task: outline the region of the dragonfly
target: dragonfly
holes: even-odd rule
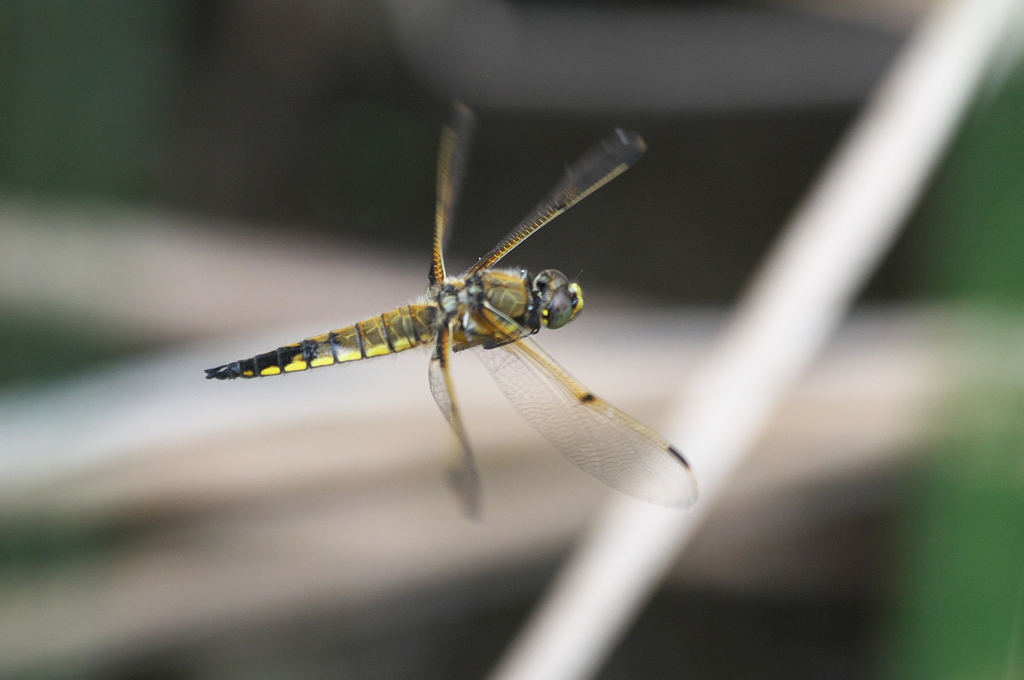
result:
[[[633,165],[647,149],[639,134],[618,128],[570,165],[554,189],[488,253],[456,276],[447,272],[445,257],[465,171],[476,118],[469,108],[457,102],[442,130],[437,171],[435,222],[427,292],[413,302],[363,321],[247,358],[206,370],[207,379],[245,379],[286,374],[396,353],[423,346],[430,350],[429,385],[434,399],[459,442],[448,468],[449,479],[469,516],[479,514],[481,501],[480,477],[456,397],[450,368],[451,354],[473,348],[516,411],[576,466],[614,488],[641,500],[668,507],[688,507],[696,501],[697,483],[690,465],[681,453],[661,436],[588,390],[531,338],[542,329],[560,329],[577,317],[585,304],[581,286],[553,268],[534,273],[522,268],[495,268],[496,264],[539,229]]]

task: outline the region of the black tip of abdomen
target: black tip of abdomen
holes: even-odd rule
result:
[[[238,363],[234,363],[208,369],[205,369],[206,377],[208,379],[217,379],[222,380],[238,378],[241,374]]]

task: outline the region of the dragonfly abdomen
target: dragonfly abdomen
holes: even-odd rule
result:
[[[207,379],[255,378],[295,372],[395,353],[416,347],[433,339],[436,333],[437,307],[430,304],[411,304],[392,310],[350,326],[334,330],[275,350],[211,369],[206,369]]]

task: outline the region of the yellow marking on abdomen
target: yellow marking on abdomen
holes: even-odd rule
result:
[[[357,360],[364,358],[361,348],[361,341],[356,326],[351,326],[335,330],[328,334],[333,348],[335,359],[338,363]]]
[[[380,317],[376,317],[356,324],[356,328],[361,334],[362,343],[361,348],[364,356],[368,358],[392,353],[392,349],[389,345],[389,341],[386,336],[384,326]]]
[[[306,370],[309,367],[307,362],[303,358],[301,354],[293,358],[291,362],[287,364],[283,367],[284,372],[294,372]]]
[[[262,354],[208,371],[208,377],[219,378],[258,377],[305,371],[309,369],[403,351],[426,342],[434,337],[433,325],[438,315],[437,309],[428,303],[404,306],[367,320]]]
[[[382,324],[388,340],[389,346],[396,352],[400,352],[420,344],[415,336],[407,307],[403,307],[385,313],[381,315]]]
[[[316,347],[317,355],[309,361],[310,368],[381,356],[410,349],[430,340],[433,336],[432,324],[437,311],[430,305],[416,304],[401,307],[350,326],[334,330],[329,333],[311,338],[305,342]]]
[[[308,339],[301,343],[304,347],[304,358],[308,360],[309,367],[314,368],[331,365],[335,363],[335,358],[334,349],[330,341],[330,334],[326,333]]]

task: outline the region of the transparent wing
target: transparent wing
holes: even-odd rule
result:
[[[616,489],[641,500],[668,507],[689,507],[697,498],[697,484],[691,469],[681,454],[664,439],[637,421],[591,393],[528,337],[490,350],[479,348],[475,350],[503,393],[523,418],[560,450],[562,454],[578,467]]]
[[[431,391],[436,403],[456,435],[460,446],[456,459],[449,465],[449,480],[461,501],[466,515],[474,518],[479,516],[481,500],[480,479],[454,394],[453,385],[449,366],[451,354],[451,336],[450,329],[445,327],[439,334],[436,346],[429,365],[429,382]]]
[[[453,219],[460,193],[465,170],[469,147],[475,126],[475,117],[471,110],[460,102],[455,102],[450,119],[442,130],[438,161],[437,176],[435,221],[431,273],[431,283],[442,281],[446,275],[444,260],[444,253],[451,236]]]
[[[607,136],[586,152],[568,168],[560,182],[544,200],[492,250],[461,275],[467,276],[492,266],[533,233],[572,206],[626,170],[640,158],[646,149],[644,141],[637,133],[617,128],[611,135]]]

